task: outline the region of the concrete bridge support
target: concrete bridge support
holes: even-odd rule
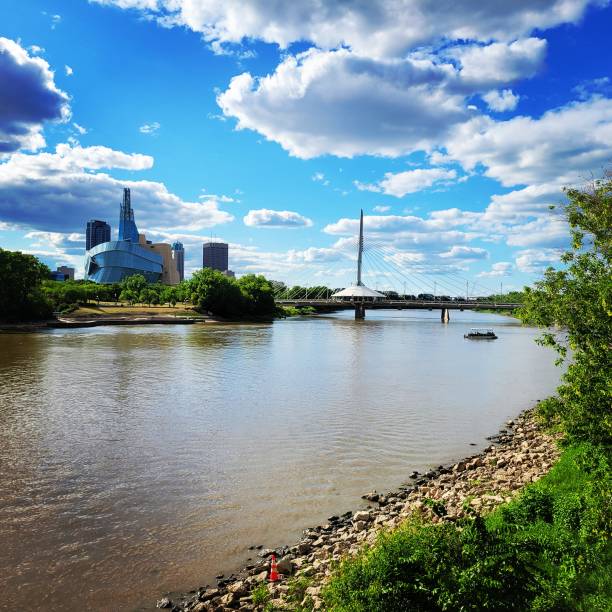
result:
[[[445,324],[449,323],[450,319],[450,312],[448,308],[442,308],[441,311],[441,321],[444,325]]]
[[[355,302],[355,320],[361,320],[365,319],[365,304],[361,302]]]

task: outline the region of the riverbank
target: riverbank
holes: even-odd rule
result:
[[[537,480],[548,472],[559,456],[555,437],[542,431],[535,421],[532,410],[528,410],[512,421],[497,435],[490,438],[492,444],[481,453],[466,458],[450,466],[441,466],[425,474],[411,473],[410,483],[386,494],[372,492],[364,496],[369,506],[359,511],[329,518],[327,524],[305,530],[302,538],[296,545],[257,551],[258,559],[238,573],[227,578],[220,576],[216,586],[207,586],[183,596],[167,596],[157,602],[158,607],[195,612],[230,609],[263,610],[265,604],[282,609],[295,609],[302,605],[314,610],[322,608],[321,590],[334,568],[343,558],[355,556],[364,546],[375,542],[382,530],[392,530],[409,518],[416,515],[434,523],[451,523],[474,513],[487,513],[499,505],[509,501],[526,485]],[[274,553],[278,559],[278,570],[283,576],[282,580],[273,584],[268,583],[269,558]]]

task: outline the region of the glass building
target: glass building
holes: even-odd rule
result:
[[[92,248],[104,242],[109,242],[111,238],[111,229],[109,224],[104,221],[98,220],[91,220],[87,222],[86,235],[86,250],[88,251]]]
[[[172,257],[176,264],[176,268],[178,272],[179,276],[179,282],[184,281],[184,247],[182,243],[177,241],[172,244]]]
[[[156,282],[162,279],[162,274],[170,285],[175,283],[178,274],[164,274],[164,263],[169,255],[169,245],[152,245],[146,241],[144,235],[139,235],[131,205],[130,189],[126,188],[120,208],[119,231],[118,240],[103,242],[87,250],[85,266],[85,279],[100,283],[117,283],[129,276],[136,274],[141,274],[150,282]],[[173,272],[171,269],[165,272]]]
[[[224,271],[228,270],[228,244],[219,242],[209,242],[203,244],[203,267],[212,269],[224,272]]]

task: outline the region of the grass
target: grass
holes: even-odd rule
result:
[[[528,486],[516,499],[486,516],[465,519],[458,524],[431,524],[418,517],[408,521],[394,532],[381,534],[375,546],[365,549],[356,557],[343,562],[324,591],[325,608],[336,611],[465,610],[612,610],[610,526],[610,475],[607,452],[586,444],[566,449],[552,471],[538,482]]]

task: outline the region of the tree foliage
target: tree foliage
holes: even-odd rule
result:
[[[49,268],[32,255],[0,249],[0,320],[14,322],[44,319],[50,317],[52,310],[51,305],[42,292],[42,282],[50,276]]]
[[[612,344],[612,280],[611,267],[612,245],[612,180],[609,176],[583,189],[567,189],[568,202],[565,211],[571,229],[572,247],[561,257],[566,267],[560,270],[549,268],[534,288],[526,290],[524,306],[519,314],[524,321],[547,328],[539,342],[555,349],[559,355],[559,362],[568,361],[568,367],[556,397],[541,403],[542,413],[551,420],[559,422],[567,434],[568,441],[588,441],[608,445],[612,443],[612,412],[611,408],[612,372],[611,348]]]

